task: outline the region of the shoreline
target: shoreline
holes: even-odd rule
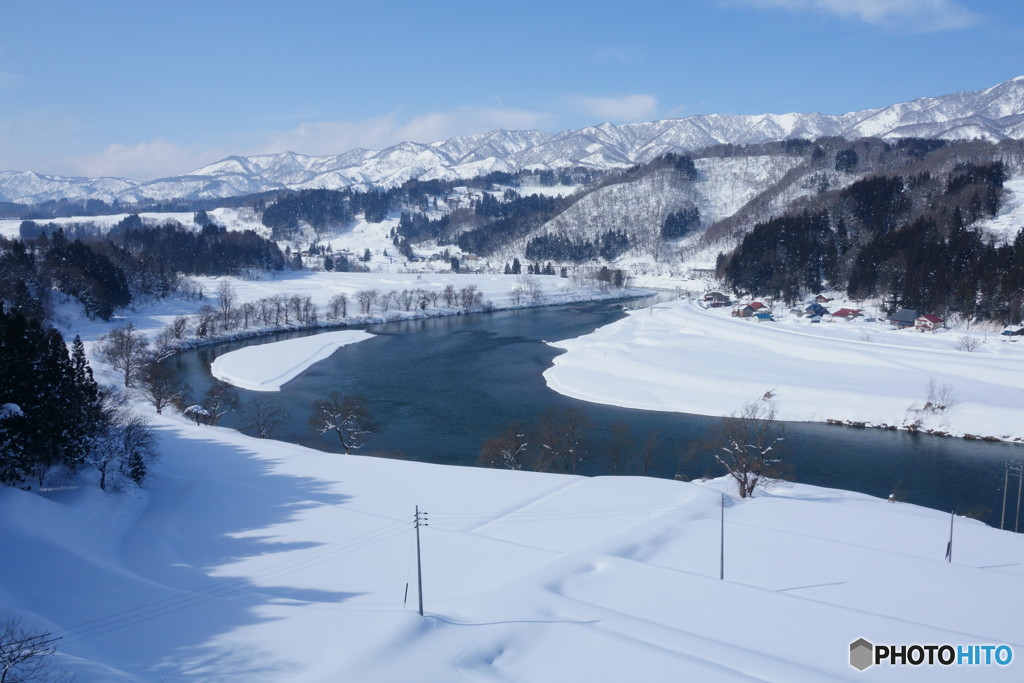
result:
[[[951,349],[952,335],[919,336],[878,327],[844,323],[813,328],[791,322],[757,324],[698,307],[682,300],[639,312],[580,337],[550,344],[563,351],[543,374],[549,388],[571,398],[618,407],[725,418],[747,403],[767,398],[777,410],[776,420],[881,429],[970,440],[1024,444],[1020,429],[1021,379],[1024,375],[1024,359],[1013,349],[992,346],[989,353],[965,353]],[[949,389],[948,406],[938,404],[931,394]]]
[[[510,306],[493,305],[489,308],[467,311],[460,308],[440,308],[429,311],[406,311],[409,315],[371,316],[349,317],[344,321],[320,321],[316,323],[244,330],[227,335],[189,339],[170,347],[152,361],[158,363],[186,351],[229,343],[245,341],[278,334],[312,331],[339,331],[357,329],[365,326],[468,315],[473,315],[594,302],[640,299],[659,292],[645,288],[630,288],[611,293],[607,296],[590,296],[586,298],[572,298],[567,300]]]

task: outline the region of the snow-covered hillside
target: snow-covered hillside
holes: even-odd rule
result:
[[[108,497],[89,487],[36,493],[0,487],[0,540],[8,560],[0,564],[0,602],[25,625],[59,636],[57,665],[88,681],[449,681],[724,681],[741,680],[814,681],[827,679],[1018,680],[1020,665],[979,667],[877,666],[864,675],[848,665],[849,644],[860,637],[876,643],[1007,644],[1018,656],[1024,649],[1019,589],[1024,563],[1024,538],[959,517],[954,521],[952,563],[943,561],[951,525],[948,514],[851,493],[796,485],[742,503],[723,480],[699,484],[641,478],[595,478],[451,467],[325,453],[156,416],[163,457],[144,493]],[[419,617],[413,517],[416,506],[427,515],[421,539],[424,617]],[[720,580],[720,535],[724,528],[724,580]]]
[[[360,149],[350,150],[336,156],[314,157],[288,152],[250,157],[233,156],[181,176],[145,182],[116,178],[97,179],[53,176],[21,171],[0,171],[0,200],[29,203],[61,198],[133,201],[149,199],[226,197],[277,189],[394,187],[409,179],[464,179],[495,171],[511,172],[521,169],[555,169],[576,166],[607,170],[646,162],[668,152],[693,151],[721,143],[750,144],[774,140],[836,136],[851,139],[869,136],[888,138],[909,137],[988,140],[1019,139],[1024,135],[1024,77],[1019,77],[981,91],[952,94],[839,115],[804,113],[748,115],[707,115],[617,126],[606,124],[556,133],[500,130],[430,143],[404,142],[379,151]]]

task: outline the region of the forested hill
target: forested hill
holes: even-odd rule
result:
[[[1013,322],[1020,318],[1024,249],[1013,209],[1022,200],[1013,193],[1024,168],[1024,143],[822,138],[743,145],[717,145],[689,154],[668,153],[646,163],[604,173],[586,168],[491,173],[468,180],[412,180],[390,189],[303,190],[247,199],[245,212],[263,223],[262,233],[225,231],[200,210],[191,225],[143,226],[138,217],[128,217],[104,235],[101,228],[66,223],[60,234],[46,222],[23,221],[20,231],[24,245],[0,243],[9,278],[0,277],[0,294],[13,303],[49,283],[77,297],[89,292],[90,313],[107,318],[128,300],[169,291],[177,274],[216,274],[299,266],[298,252],[325,255],[324,242],[339,238],[358,225],[379,226],[378,241],[409,261],[450,254],[474,256],[472,268],[505,271],[559,272],[610,266],[636,274],[665,276],[676,281],[696,272],[721,278],[712,286],[730,288],[734,293],[793,302],[822,289],[845,291],[857,299],[881,299],[887,306]],[[330,268],[348,270],[364,268],[349,255],[332,258]],[[985,229],[994,216],[1001,222],[1001,233]]]
[[[393,189],[368,192],[309,190],[287,195],[267,207],[262,220],[280,238],[313,232],[318,239],[359,219],[376,222],[399,219],[389,233],[395,247],[409,259],[444,246],[483,257],[494,266],[519,262],[548,266],[655,264],[681,275],[689,268],[715,271],[734,292],[795,302],[808,293],[828,289],[845,290],[858,299],[881,298],[890,306],[1003,320],[1018,318],[1024,268],[1017,226],[1001,240],[978,227],[1000,212],[1007,199],[1006,181],[1021,172],[1024,145],[1009,140],[1001,143],[825,138],[745,145],[718,145],[688,155],[668,154],[642,165],[600,174],[589,170],[495,173],[463,183],[415,180]]]

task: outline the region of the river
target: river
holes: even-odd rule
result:
[[[475,465],[483,443],[513,420],[535,425],[548,409],[581,408],[593,424],[590,434],[592,442],[607,442],[614,428],[629,427],[639,453],[651,434],[657,435],[647,472],[650,476],[691,478],[724,474],[707,453],[694,452],[719,420],[702,416],[626,409],[577,401],[549,390],[541,375],[559,351],[543,343],[582,335],[622,317],[623,302],[599,302],[370,325],[373,339],[345,347],[285,385],[280,392],[239,392],[243,405],[257,396],[282,408],[289,416],[274,430],[273,438],[329,450],[336,449],[328,439],[314,436],[307,425],[313,402],[333,391],[365,395],[378,427],[361,453],[454,465]],[[971,441],[909,433],[805,423],[786,423],[783,455],[794,481],[885,496],[895,492],[898,499],[942,510],[973,511],[985,522],[998,526],[1002,502],[1003,462],[1024,455],[1019,445]],[[168,361],[200,398],[212,381],[208,366],[216,356],[239,347],[313,333],[292,332],[187,351]],[[609,460],[595,448],[596,454],[577,470],[583,475],[607,474]],[[241,429],[243,419],[232,412],[220,424]],[[1011,492],[1007,516],[1012,521],[1016,490]],[[626,474],[640,473],[643,467],[635,462]]]

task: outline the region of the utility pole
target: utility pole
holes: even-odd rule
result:
[[[420,526],[427,526],[427,512],[421,513],[417,504],[415,515],[416,544],[417,554],[418,591],[419,611],[420,617],[424,616],[423,599],[422,566],[421,561],[420,530]]]
[[[724,580],[724,519],[725,497],[724,491],[721,494],[720,521],[720,580]]]
[[[1015,521],[1015,532],[1019,531],[1020,512],[1021,502],[1022,485],[1024,485],[1024,469],[1018,469],[1018,493],[1016,514]]]
[[[1001,530],[1005,528],[1005,523],[1007,496],[1011,474],[1018,477],[1018,494],[1016,510],[1017,514],[1015,521],[1015,532],[1019,532],[1019,523],[1022,489],[1022,485],[1024,485],[1024,462],[1018,461],[1007,460],[1004,465],[1004,487],[1000,528]]]
[[[953,527],[955,511],[951,511],[950,528],[949,540],[947,544],[946,556],[945,558],[948,563],[951,563],[952,554],[953,536]]]

